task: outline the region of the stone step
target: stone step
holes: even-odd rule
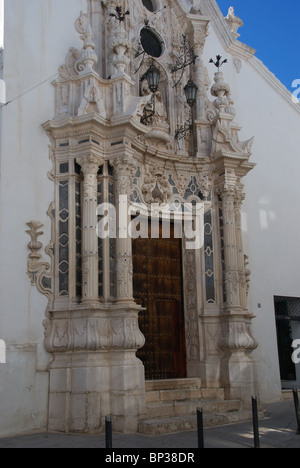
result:
[[[147,404],[157,402],[181,401],[188,399],[200,399],[198,400],[207,399],[225,400],[224,389],[219,388],[205,389],[200,389],[190,388],[192,389],[172,390],[150,391],[146,391],[146,400]]]
[[[196,414],[197,408],[202,408],[204,413],[224,413],[228,412],[241,411],[242,407],[240,400],[229,400],[231,401],[223,400],[196,400],[178,401],[159,403],[152,403],[147,405],[146,418],[160,418]]]
[[[187,416],[179,416],[167,418],[162,418],[146,419],[141,421],[139,427],[139,432],[146,435],[155,435],[189,431],[197,430],[197,419],[196,415],[191,415]],[[236,423],[239,422],[251,421],[252,417],[252,411],[236,411],[234,412],[216,414],[210,413],[204,413],[203,418],[205,428],[211,427]],[[264,417],[263,413],[259,413],[260,420]]]
[[[201,385],[201,380],[197,378],[188,378],[186,379],[176,379],[162,380],[158,380],[146,381],[146,392],[158,391],[165,390],[188,389],[200,389]]]
[[[166,390],[146,392],[146,403],[162,402],[179,401],[184,401],[190,399],[198,399],[201,397],[201,393],[200,389],[194,389],[180,389]]]
[[[179,379],[175,380],[146,381],[146,403],[176,401],[183,401],[189,399],[213,399],[224,400],[224,389],[218,388],[207,388],[205,389],[201,388],[201,379]]]
[[[146,418],[157,418],[172,417],[184,415],[192,415],[196,413],[198,407],[202,408],[204,413],[215,413],[236,412],[240,411],[242,406],[240,400],[233,400],[229,401],[223,400],[204,400],[194,399],[196,400],[176,401],[160,403],[152,403],[147,405]]]

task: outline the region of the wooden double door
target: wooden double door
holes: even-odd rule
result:
[[[162,239],[162,227],[160,224],[159,231],[160,238],[155,239],[151,238],[151,230],[149,225],[149,239],[137,239],[133,241],[133,259],[134,273],[133,280],[135,300],[146,309],[140,313],[139,323],[140,328],[146,339],[146,345],[136,354],[142,361],[145,367],[146,380],[186,378],[186,353],[182,277],[182,258],[181,239],[174,238],[174,225],[171,225],[170,239]]]

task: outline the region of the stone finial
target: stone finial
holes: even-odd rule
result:
[[[82,13],[75,23],[75,27],[77,31],[81,36],[81,38],[84,42],[80,57],[76,64],[76,68],[80,73],[85,74],[92,72],[95,65],[98,61],[98,58],[95,52],[95,44],[93,41],[93,35],[91,26],[89,22],[88,15]]]
[[[224,82],[224,80],[223,73],[219,71],[219,72],[215,73],[215,82],[211,89],[211,94],[217,98],[214,102],[215,107],[221,112],[225,112],[226,107],[228,104],[228,100],[227,98],[230,94],[230,90],[229,85]]]
[[[120,22],[116,22],[114,29],[115,38],[111,46],[111,49],[114,54],[113,63],[117,71],[113,77],[120,76],[124,75],[127,66],[129,65],[130,61],[129,57],[127,55],[131,49],[133,44],[128,40],[126,31]]]
[[[238,34],[237,30],[244,25],[243,21],[237,16],[235,14],[234,8],[231,6],[228,11],[228,15],[225,18],[229,26],[231,31],[235,38],[236,39],[241,36]]]

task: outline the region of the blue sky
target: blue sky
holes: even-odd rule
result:
[[[293,91],[292,84],[293,80],[300,79],[300,0],[260,0],[216,0],[225,17],[230,6],[235,7],[235,14],[243,20],[244,26],[238,31],[241,36],[239,40],[252,47],[257,50],[256,56],[265,64],[290,91]]]

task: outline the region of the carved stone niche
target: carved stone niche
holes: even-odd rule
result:
[[[168,110],[168,78],[167,74],[161,65],[155,62],[155,66],[158,67],[161,75],[159,88],[153,95],[150,90],[149,86],[145,77],[145,73],[152,63],[146,59],[142,66],[139,74],[141,78],[140,91],[141,100],[135,117],[139,118],[143,124],[149,128],[149,130],[145,136],[146,144],[164,150],[171,149],[173,139],[171,139]],[[149,119],[144,117],[150,115]]]

